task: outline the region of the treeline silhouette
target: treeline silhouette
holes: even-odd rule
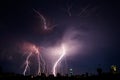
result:
[[[90,75],[87,73],[80,75],[73,75],[71,74],[67,75],[69,74],[64,75],[64,76],[59,73],[57,73],[56,77],[52,74],[46,76],[46,74],[45,73],[41,73],[40,76],[35,76],[31,75],[25,76],[21,74],[9,73],[5,73],[3,72],[1,66],[0,69],[0,80],[120,80],[120,72],[113,72],[111,69],[111,71],[107,73],[103,72],[101,68],[97,68],[96,71],[99,73],[95,75]]]

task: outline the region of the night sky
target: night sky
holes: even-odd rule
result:
[[[75,38],[75,40],[79,41],[79,45],[82,47],[76,52],[66,56],[67,62],[68,67],[73,69],[73,73],[75,74],[79,74],[87,72],[91,73],[95,73],[97,67],[101,67],[104,71],[109,71],[111,65],[116,65],[120,67],[120,45],[120,36],[119,38],[120,32],[120,8],[119,3],[114,0],[109,1],[101,0],[32,0],[34,1],[26,0],[21,1],[15,0],[16,1],[10,0],[2,2],[2,0],[0,2],[0,65],[3,69],[4,72],[11,72],[18,73],[22,74],[24,67],[23,69],[23,64],[26,56],[20,51],[19,46],[24,42],[28,42],[36,45],[41,47],[41,46],[46,48],[51,47],[55,45],[61,41],[61,39],[66,31],[72,32],[73,31],[77,32],[78,34]],[[47,26],[51,29],[47,30],[43,30],[42,26],[42,22],[39,17],[37,13],[34,10],[34,9],[40,13],[46,18],[47,24]],[[30,72],[34,71],[35,67],[33,65],[33,69]],[[33,63],[35,63],[34,58],[32,58]],[[48,60],[47,65],[51,64]],[[56,27],[52,27],[50,26],[55,26]],[[45,54],[49,54],[51,53],[47,53]],[[46,57],[50,57],[52,56],[48,56]],[[71,35],[70,33],[67,34]]]

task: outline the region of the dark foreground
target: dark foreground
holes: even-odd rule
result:
[[[0,80],[120,80],[120,73],[114,74],[109,73],[105,73],[100,75],[90,75],[92,76],[84,75],[74,75],[70,76],[66,75],[67,76],[62,76],[59,74],[55,77],[52,75],[50,75],[46,76],[45,74],[41,74],[41,76],[34,76],[30,75],[28,76],[24,76],[19,74],[7,73],[2,73],[4,74],[0,74]]]

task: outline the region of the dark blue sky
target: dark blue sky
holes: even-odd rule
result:
[[[92,73],[90,72],[95,72],[97,67],[100,66],[102,67],[104,71],[108,71],[111,65],[115,65],[120,66],[120,45],[120,36],[119,38],[120,32],[120,9],[119,2],[112,1],[92,0],[38,0],[28,1],[30,0],[22,1],[18,1],[8,0],[4,1],[4,2],[0,1],[0,66],[2,66],[3,70],[9,72],[22,73],[23,68],[20,66],[22,65],[24,61],[24,57],[21,53],[17,52],[18,48],[17,49],[17,44],[19,44],[23,41],[25,41],[33,43],[37,45],[41,45],[46,46],[47,43],[49,47],[50,46],[59,40],[66,30],[71,26],[75,28],[80,34],[78,37],[79,39],[84,45],[83,49],[73,56],[67,57],[68,65],[71,69],[72,67],[75,74],[77,74],[87,72]],[[39,12],[44,15],[50,25],[57,25],[51,30],[46,32],[42,30],[40,21],[37,14],[32,10],[35,9]],[[70,12],[71,10],[71,16],[68,15],[67,10],[70,6],[71,7]]]

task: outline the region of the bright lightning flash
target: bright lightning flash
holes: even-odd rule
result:
[[[57,70],[56,72],[57,69],[56,68],[59,63],[60,65],[61,60],[65,57],[63,56],[72,55],[73,55],[74,52],[74,54],[80,49],[81,49],[82,44],[80,43],[78,37],[79,39],[78,34],[80,33],[76,31],[78,30],[70,29],[67,31],[66,32],[63,37],[61,43],[62,44],[60,48],[60,49],[57,50],[57,53],[61,53],[60,57],[59,57],[55,63],[54,64],[53,69],[52,73],[53,71],[54,76],[56,76]],[[56,53],[55,48],[54,48],[53,52]]]
[[[26,73],[29,67],[29,63],[30,61],[29,60],[32,55],[35,54],[37,55],[38,67],[37,75],[38,73],[38,76],[41,72],[40,65],[40,54],[39,47],[36,46],[36,45],[29,43],[24,43],[23,48],[23,49],[25,53],[29,53],[29,54],[26,59],[25,62],[26,66],[25,64],[25,68],[23,72],[23,75],[26,75]]]
[[[25,75],[27,70],[29,66],[29,59],[32,54],[31,52],[27,57],[25,63],[26,65],[24,71],[23,70],[23,75]]]
[[[66,49],[64,44],[62,44],[61,49],[62,47],[61,55],[57,61],[55,63],[53,67],[53,73],[55,77],[56,75],[56,68],[59,63],[65,55],[66,53]]]

